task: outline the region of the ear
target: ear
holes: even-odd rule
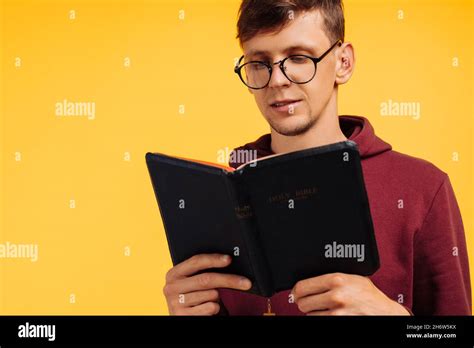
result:
[[[335,81],[337,85],[342,85],[349,81],[353,73],[355,66],[355,54],[354,49],[351,43],[343,43],[339,49],[336,56],[337,61],[336,62],[336,77]]]

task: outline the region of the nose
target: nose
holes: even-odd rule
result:
[[[292,83],[291,82],[284,74],[281,68],[285,69],[285,67],[281,66],[281,61],[274,63],[273,66],[271,78],[268,86],[272,88],[284,87],[288,86]]]

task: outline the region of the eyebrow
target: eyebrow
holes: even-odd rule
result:
[[[314,55],[316,53],[314,48],[309,46],[303,45],[295,45],[288,47],[282,52],[286,54],[293,51],[302,51],[300,50],[306,51]],[[249,52],[248,57],[259,56],[267,57],[271,56],[269,51],[261,50],[254,50]]]

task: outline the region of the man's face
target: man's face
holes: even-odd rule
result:
[[[315,124],[319,116],[325,109],[332,95],[335,91],[336,68],[335,49],[317,65],[317,73],[313,80],[306,84],[297,84],[288,80],[277,65],[274,65],[271,79],[269,84],[266,88],[259,90],[249,90],[254,96],[259,109],[270,125],[277,133],[287,136],[293,136],[303,134]],[[319,11],[312,11],[297,15],[284,29],[277,33],[262,33],[243,43],[245,61],[262,61],[273,63],[281,60],[292,54],[303,54],[318,58],[335,42],[330,42],[323,29],[323,19]],[[271,105],[276,101],[288,100],[296,102],[279,107]]]

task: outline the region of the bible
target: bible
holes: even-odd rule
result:
[[[230,255],[233,261],[227,268],[204,270],[245,276],[252,281],[252,287],[248,292],[258,295],[268,297],[280,291],[291,289],[298,281],[327,273],[340,272],[367,276],[373,274],[379,267],[379,258],[368,198],[364,182],[359,152],[356,142],[349,140],[294,152],[273,155],[250,161],[235,169],[231,167],[156,153],[146,153],[146,162],[162,219],[173,264],[177,264],[197,254],[208,253],[218,253]]]

